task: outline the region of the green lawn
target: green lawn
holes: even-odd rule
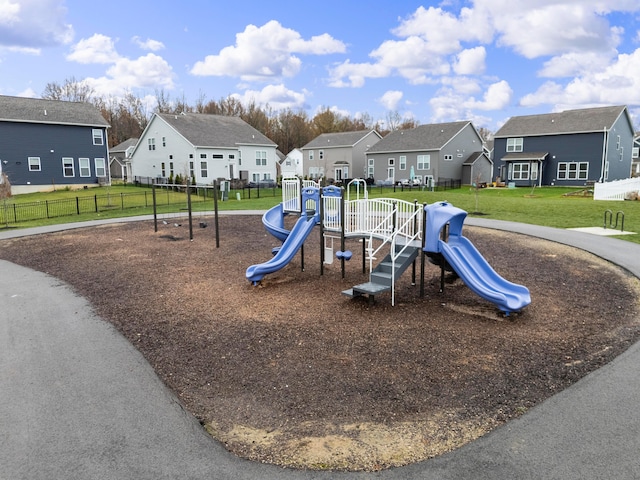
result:
[[[422,203],[431,203],[445,200],[475,216],[477,211],[485,218],[513,221],[562,228],[603,226],[605,210],[612,210],[614,220],[618,211],[624,212],[624,229],[639,234],[619,236],[625,240],[640,244],[640,201],[595,201],[590,197],[564,194],[581,191],[578,189],[554,187],[536,188],[505,188],[476,190],[470,187],[436,192],[422,191],[418,189],[401,191],[400,189],[373,187],[369,192],[369,198],[389,197]],[[17,203],[40,202],[79,197],[108,196],[109,201],[113,203],[113,208],[102,208],[97,212],[25,222],[13,226],[23,227],[106,218],[152,214],[150,188],[117,185],[109,187],[99,187],[88,190],[74,191],[60,190],[55,192],[19,195],[12,197],[8,202]],[[281,201],[280,189],[266,189],[258,191],[245,189],[230,192],[228,201],[218,201],[218,210],[265,210]],[[186,194],[177,192],[165,192],[157,190],[158,197],[172,197],[167,201],[170,205],[158,207],[160,213],[186,209]],[[213,199],[192,196],[193,211],[213,211]],[[118,205],[133,201],[130,207],[121,210]],[[351,198],[355,198],[355,190],[351,191]],[[242,198],[237,200],[237,193]]]

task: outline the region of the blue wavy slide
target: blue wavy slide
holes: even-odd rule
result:
[[[306,239],[317,223],[315,216],[303,216],[299,218],[279,249],[275,256],[268,261],[261,264],[253,265],[247,268],[246,275],[247,279],[255,284],[264,278],[264,276],[279,270],[289,263],[304,243]]]
[[[439,248],[444,258],[469,288],[481,297],[495,304],[499,309],[507,314],[519,311],[531,303],[530,291],[524,286],[507,281],[496,272],[492,268],[472,243],[465,236],[451,235],[447,243],[439,239]]]
[[[285,228],[284,223],[285,214],[282,203],[280,203],[271,208],[263,214],[262,221],[267,231],[272,235],[284,243],[290,232],[289,230]]]

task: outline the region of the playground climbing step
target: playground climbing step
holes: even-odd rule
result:
[[[408,246],[403,252],[399,254],[395,262],[395,273],[394,266],[390,253],[382,260],[370,274],[370,281],[355,286],[342,292],[345,295],[351,298],[359,296],[368,295],[370,302],[374,300],[375,295],[391,290],[393,279],[399,278],[418,256],[419,248],[412,246]]]

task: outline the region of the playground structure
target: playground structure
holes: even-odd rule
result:
[[[321,275],[325,264],[333,263],[334,243],[339,240],[340,247],[334,254],[341,262],[343,279],[345,275],[345,264],[352,256],[352,252],[346,249],[346,239],[360,239],[362,246],[362,269],[365,274],[368,263],[369,280],[341,292],[350,297],[367,296],[372,303],[376,294],[391,291],[391,304],[395,306],[395,285],[398,278],[411,266],[412,284],[416,284],[416,260],[421,256],[421,296],[424,296],[424,268],[426,259],[441,267],[441,292],[444,287],[444,270],[453,270],[472,291],[495,305],[506,314],[519,311],[531,302],[529,291],[526,287],[509,282],[497,274],[467,238],[462,235],[462,226],[467,213],[445,202],[427,205],[390,198],[369,199],[365,181],[355,179],[344,189],[333,186],[321,187],[314,182],[285,178],[282,185],[283,201],[266,212],[262,218],[265,230],[284,243],[272,250],[273,256],[269,261],[247,267],[246,278],[256,286],[266,275],[276,272],[289,263],[298,251],[302,250],[302,268],[304,269],[304,243],[315,226],[319,226],[321,238]],[[300,216],[290,231],[285,226],[285,217],[291,214]],[[350,192],[355,189],[355,199],[350,199]],[[373,265],[380,256],[382,261]]]

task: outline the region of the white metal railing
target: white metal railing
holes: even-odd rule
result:
[[[627,179],[601,183],[594,183],[594,200],[625,200],[631,194],[640,192],[640,178],[631,178]]]
[[[301,200],[301,188],[312,187],[319,187],[319,184],[313,180],[301,180],[297,177],[286,177],[282,179],[282,195],[283,211],[288,212],[301,213],[301,207],[300,202]]]

